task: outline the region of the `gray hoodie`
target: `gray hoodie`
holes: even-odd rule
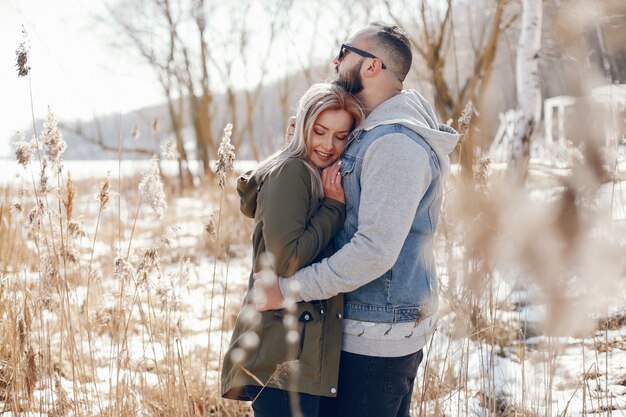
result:
[[[450,170],[449,154],[453,151],[459,139],[456,131],[448,125],[438,123],[431,105],[415,90],[403,90],[401,93],[387,100],[374,109],[364,121],[360,129],[365,130],[370,130],[376,126],[396,123],[406,126],[424,138],[438,155],[441,168],[442,175],[447,176]]]
[[[331,257],[301,270],[287,280],[281,278],[280,283],[282,292],[293,291],[294,298],[305,300],[326,299],[336,294],[350,292],[381,276],[394,265],[410,229],[415,212],[431,181],[431,171],[426,151],[406,135],[396,133],[380,137],[366,150],[360,180],[362,191],[358,216],[359,222],[357,232],[352,239]],[[413,90],[406,90],[382,103],[371,112],[361,126],[361,130],[370,130],[379,125],[397,123],[412,129],[426,140],[438,156],[443,182],[450,169],[449,154],[453,151],[458,141],[458,136],[452,128],[437,123],[433,109],[421,95]],[[423,347],[425,340],[424,334],[431,332],[435,321],[432,317],[417,324],[409,323],[393,324],[393,331],[386,325],[345,320],[343,349],[349,352],[374,356],[401,356],[415,352]],[[295,281],[298,285],[288,285]],[[418,330],[412,326],[422,326]]]

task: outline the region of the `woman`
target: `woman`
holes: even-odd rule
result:
[[[345,216],[344,198],[337,161],[347,144],[351,132],[363,120],[363,112],[356,98],[337,85],[329,84],[315,84],[305,93],[298,105],[294,137],[283,149],[262,162],[255,170],[239,178],[238,183],[242,212],[249,217],[254,217],[253,244],[253,267],[246,295],[234,329],[230,347],[225,356],[221,381],[223,398],[253,401],[254,417],[277,416],[292,416],[292,410],[300,409],[304,417],[317,417],[324,397],[335,397],[341,344],[343,301],[341,296],[324,301],[297,303],[292,312],[283,310],[258,313],[254,307],[252,273],[271,267],[279,276],[288,277],[303,267],[331,254],[333,238],[342,226]]]

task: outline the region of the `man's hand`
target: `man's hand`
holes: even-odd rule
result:
[[[287,143],[291,142],[295,133],[296,117],[292,116],[288,119],[288,123],[286,132],[284,142]]]
[[[264,311],[281,309],[287,307],[278,283],[278,277],[270,268],[254,274],[253,273],[255,297],[255,306],[258,311]]]

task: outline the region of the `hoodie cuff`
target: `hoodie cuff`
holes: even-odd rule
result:
[[[298,289],[300,284],[294,279],[279,277],[279,287],[284,299],[286,300],[290,299],[294,302],[299,302],[304,301],[300,295]]]

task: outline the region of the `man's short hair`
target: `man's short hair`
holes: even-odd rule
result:
[[[369,38],[382,50],[385,51],[385,55],[392,61],[385,63],[394,73],[400,81],[403,81],[411,68],[412,58],[411,44],[406,34],[405,30],[398,26],[390,25],[380,22],[374,22],[369,25],[375,27],[379,30]]]

